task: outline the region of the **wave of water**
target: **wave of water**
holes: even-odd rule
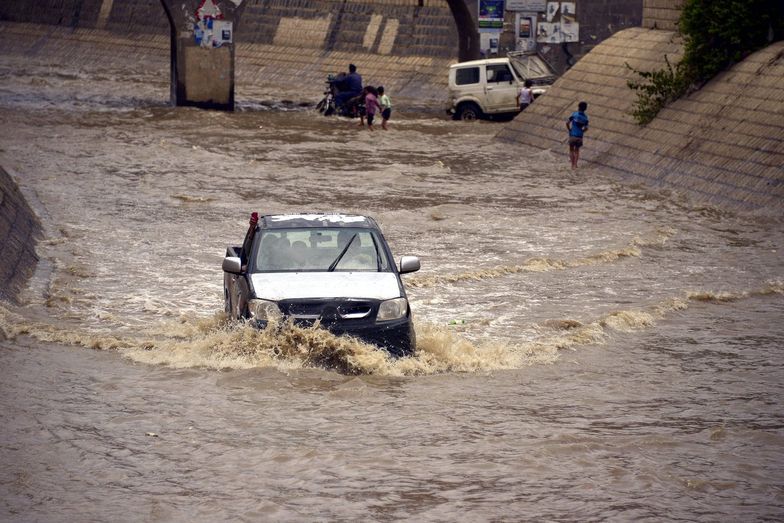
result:
[[[626,333],[652,327],[671,312],[686,310],[691,302],[722,304],[760,296],[784,295],[784,282],[773,281],[761,289],[737,291],[689,291],[642,309],[616,310],[584,323],[573,319],[553,319],[536,326],[541,335],[530,341],[514,345],[500,341],[474,342],[465,338],[454,328],[426,323],[417,323],[418,346],[414,356],[399,359],[391,358],[385,351],[347,336],[336,336],[318,326],[300,327],[287,322],[262,329],[240,322],[229,322],[222,312],[208,318],[187,319],[155,325],[140,335],[120,336],[32,321],[0,305],[0,332],[6,338],[27,335],[42,341],[62,343],[100,350],[117,350],[133,361],[179,368],[242,369],[272,367],[282,370],[305,368],[323,368],[347,374],[398,376],[424,375],[451,372],[474,372],[522,368],[530,365],[551,363],[557,360],[561,351],[604,342],[613,332]]]
[[[663,245],[675,232],[673,228],[665,227],[659,229],[647,237],[636,237],[627,245],[621,248],[602,251],[591,255],[570,259],[561,259],[545,257],[539,257],[529,258],[520,264],[510,265],[503,265],[451,274],[418,275],[410,277],[406,280],[407,284],[415,288],[423,288],[466,281],[477,281],[497,278],[523,272],[542,272],[575,268],[615,262],[630,257],[640,257],[642,247],[657,245]]]

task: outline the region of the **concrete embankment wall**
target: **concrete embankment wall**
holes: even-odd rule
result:
[[[636,95],[625,83],[635,75],[624,64],[643,70],[653,70],[664,66],[665,54],[675,63],[683,49],[675,32],[630,28],[615,35],[598,46],[558,80],[551,90],[498,133],[499,140],[545,149],[567,156],[568,151],[565,121],[581,100],[588,102],[590,125],[580,159],[603,167],[624,179],[686,194],[694,200],[741,211],[761,211],[781,216],[784,209],[784,51],[784,42],[779,42],[754,54],[715,78],[701,89],[664,109],[653,122],[643,127],[636,124],[630,114]]]
[[[4,169],[0,166],[0,299],[15,301],[20,291],[34,272],[38,259],[35,253],[35,244],[41,236],[41,227],[37,218],[26,202],[15,181]]]
[[[239,83],[248,82],[280,88],[284,91],[320,89],[328,73],[346,71],[348,63],[355,63],[368,84],[387,85],[389,93],[413,99],[445,100],[447,66],[458,59],[458,35],[453,15],[445,0],[248,0],[236,30],[236,74]],[[32,54],[49,45],[71,45],[103,62],[127,60],[137,54],[157,53],[169,60],[169,25],[159,0],[4,0],[0,5],[0,21],[4,21],[4,38],[0,46]],[[38,35],[32,47],[30,33]]]
[[[678,27],[678,22],[680,17],[683,0],[644,0],[643,9],[643,16],[642,27],[652,29],[656,29],[672,31],[676,31]]]

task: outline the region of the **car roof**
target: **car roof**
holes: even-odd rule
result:
[[[288,214],[266,215],[261,217],[260,224],[262,229],[301,228],[336,227],[371,228],[378,229],[378,225],[372,218],[360,215],[354,215],[335,213],[304,213],[302,214]]]
[[[476,66],[485,64],[487,65],[504,64],[509,63],[509,58],[502,57],[498,58],[483,59],[463,62],[455,64],[451,64],[450,68],[454,68],[470,66]]]

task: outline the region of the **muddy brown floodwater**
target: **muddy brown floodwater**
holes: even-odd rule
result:
[[[26,521],[759,521],[784,519],[784,430],[782,348],[784,341],[784,234],[780,218],[747,217],[693,205],[673,195],[619,183],[598,169],[568,170],[564,157],[494,142],[499,123],[461,124],[433,114],[396,113],[389,132],[364,133],[346,119],[325,118],[298,104],[258,104],[268,93],[247,85],[238,90],[239,111],[233,114],[167,107],[167,74],[97,65],[77,66],[59,58],[0,57],[0,161],[13,173],[44,224],[46,238],[37,246],[41,261],[18,306],[0,305],[0,520]],[[278,335],[226,323],[223,317],[221,258],[227,245],[241,240],[250,212],[347,211],[376,216],[396,256],[418,255],[423,270],[405,277],[420,340],[416,356],[392,361],[381,351],[318,331],[292,328]]]

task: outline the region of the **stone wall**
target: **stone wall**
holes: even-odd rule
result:
[[[246,0],[244,12],[236,32],[238,43],[285,46],[297,48],[316,48],[326,51],[373,53],[384,55],[456,58],[458,46],[458,35],[453,16],[446,0]],[[105,29],[117,34],[142,34],[169,35],[169,24],[159,0],[4,0],[0,4],[0,21],[55,25],[85,29]]]
[[[447,65],[458,60],[458,34],[453,15],[445,0],[246,0],[245,11],[236,29],[235,68],[238,85],[244,82],[262,84],[291,97],[295,88],[312,90],[308,98],[321,93],[327,74],[345,71],[349,63],[356,63],[367,83],[386,86],[390,94],[397,99],[429,102],[446,100]],[[169,61],[169,24],[159,0],[3,0],[0,4],[0,14],[4,35],[0,48],[45,53],[47,48],[67,46],[88,58],[92,56],[104,63],[120,63],[131,59],[141,60],[156,52]]]
[[[400,56],[338,51],[326,52],[318,48],[300,48],[282,45],[242,43],[237,45],[235,52],[237,85],[263,85],[266,91],[276,92],[277,99],[290,98],[296,101],[310,100],[314,103],[321,97],[327,74],[346,70],[348,63],[356,63],[366,83],[385,86],[399,108],[423,105],[440,110],[446,98],[447,70],[453,59],[422,56]],[[108,67],[137,67],[141,64],[148,70],[159,70],[160,74],[169,77],[169,35],[121,34],[95,29],[78,29],[32,24],[0,22],[0,31],[5,36],[0,43],[0,52],[36,56],[57,56],[75,63],[84,62],[98,63]]]
[[[382,55],[443,57],[454,58],[457,54],[457,32],[453,16],[446,2],[431,0],[420,4],[417,0],[379,1],[340,1],[248,0],[237,38],[244,43],[269,44],[344,52],[377,53]]]
[[[784,83],[784,42],[779,42],[753,55],[717,77],[701,89],[665,108],[653,122],[641,128],[629,115],[636,95],[625,83],[633,76],[624,63],[644,71],[662,67],[665,54],[676,62],[682,50],[677,33],[638,28],[620,32],[598,46],[556,82],[552,89],[498,133],[499,140],[550,150],[565,157],[568,153],[565,121],[581,99],[589,103],[588,113],[591,123],[580,158],[626,180],[678,191],[698,201],[744,211],[763,210],[780,214],[784,209]]]
[[[556,69],[561,74],[573,65],[594,47],[618,31],[629,28],[639,27],[642,20],[643,0],[576,0],[577,20],[580,25],[579,42],[557,45],[550,45],[540,44],[540,51]]]
[[[680,16],[681,8],[684,0],[645,0],[643,8],[643,18],[642,27],[646,28],[673,31],[678,30],[678,20]]]
[[[37,218],[28,205],[12,177],[0,166],[0,254],[0,299],[11,301],[15,301],[18,294],[33,273],[38,261],[35,251],[36,242],[41,236],[41,227]]]

